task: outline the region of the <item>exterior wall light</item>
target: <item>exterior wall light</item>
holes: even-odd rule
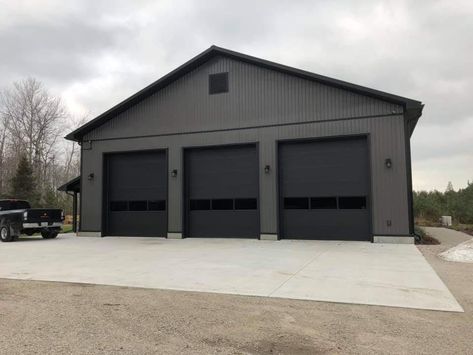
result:
[[[174,178],[177,177],[178,172],[177,169],[173,169],[171,172],[171,176]]]
[[[385,159],[385,164],[386,168],[390,169],[392,166],[392,160],[390,158],[386,158],[388,159]]]
[[[90,173],[87,178],[90,182],[91,181],[94,179],[94,173]]]
[[[269,173],[271,169],[270,170],[270,165],[265,165],[264,170],[265,173],[268,174],[269,174]]]

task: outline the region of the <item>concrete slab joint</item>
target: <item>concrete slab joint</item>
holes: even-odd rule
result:
[[[410,236],[374,236],[373,241],[375,243],[382,243],[401,244],[414,244],[415,242],[414,237]]]

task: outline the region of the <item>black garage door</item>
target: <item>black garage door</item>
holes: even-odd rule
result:
[[[280,225],[282,238],[305,239],[362,240],[370,240],[369,177],[369,171],[368,150],[366,138],[352,138],[350,139],[292,142],[280,144],[279,151],[280,207]]]
[[[214,237],[253,238],[259,236],[258,187],[258,157],[256,145],[247,146],[231,146],[191,149],[185,151],[186,207],[186,227],[185,234],[189,237]]]
[[[106,235],[119,236],[148,236],[165,237],[167,233],[167,163],[165,151],[146,151],[146,152],[110,154],[106,156],[105,164],[106,174],[104,190],[106,194],[104,206],[106,219]]]

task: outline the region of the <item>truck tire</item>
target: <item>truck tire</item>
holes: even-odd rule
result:
[[[44,230],[46,231],[41,231],[41,236],[42,234],[43,239],[53,239],[57,237],[58,233],[57,231],[49,230]]]
[[[0,240],[3,242],[9,242],[13,241],[14,237],[11,234],[9,225],[4,225],[0,227]]]

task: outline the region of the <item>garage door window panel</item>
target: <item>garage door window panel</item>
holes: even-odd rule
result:
[[[311,209],[337,209],[337,198],[335,197],[312,197],[310,200]]]
[[[338,202],[339,200],[339,208],[342,209],[367,209],[366,198],[365,196],[357,196],[355,197],[339,197]]]
[[[129,210],[132,211],[147,211],[148,209],[148,205],[147,201],[129,201]]]
[[[212,210],[233,210],[233,199],[213,199],[212,202]]]
[[[148,201],[148,210],[151,211],[165,211],[166,209],[166,201],[164,200],[158,200],[154,201]]]
[[[110,202],[110,209],[112,212],[127,211],[128,211],[128,202],[126,201],[114,201]]]
[[[194,199],[190,200],[190,210],[195,210],[193,211],[200,210],[210,210],[211,208],[211,200],[209,199]]]
[[[257,208],[257,199],[255,198],[241,198],[239,199],[235,199],[235,210],[256,210]]]
[[[309,198],[295,197],[287,197],[285,198],[284,199],[284,208],[287,209],[309,209]]]

